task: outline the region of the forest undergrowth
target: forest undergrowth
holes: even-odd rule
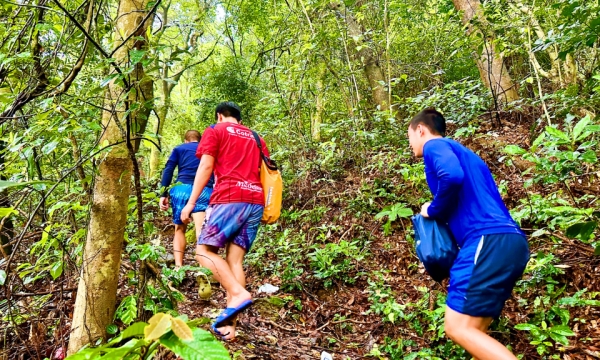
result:
[[[246,262],[249,288],[256,294],[260,285],[271,284],[281,289],[273,295],[257,294],[258,303],[239,320],[238,338],[227,346],[235,359],[313,359],[326,350],[337,358],[424,359],[464,359],[468,354],[444,337],[443,320],[446,283],[438,284],[427,275],[416,257],[409,218],[429,196],[424,180],[423,165],[411,157],[406,148],[389,147],[366,155],[361,163],[351,156],[335,159],[342,166],[331,172],[307,161],[305,175],[293,181],[288,188],[284,213],[279,223],[263,228]],[[476,124],[478,129],[460,140],[482,156],[494,173],[505,201],[529,237],[532,260],[500,318],[492,327],[492,335],[524,358],[596,359],[600,353],[600,257],[594,255],[593,242],[567,237],[565,230],[585,217],[582,209],[593,209],[598,182],[595,178],[546,186],[533,180],[535,175],[525,171],[535,163],[511,155],[516,147],[530,152],[532,145],[528,132],[544,132],[534,126],[533,114],[508,114],[500,126],[494,126],[482,115]],[[187,249],[186,266],[181,272],[172,272],[168,257],[172,227],[169,217],[158,209],[154,196],[147,196],[150,200],[144,206],[156,234],[152,246],[129,247],[130,259],[123,259],[115,325],[125,326],[133,321],[136,307],[134,260],[154,258],[163,267],[161,276],[168,289],[156,281],[149,285],[150,296],[145,307],[149,314],[164,311],[194,319],[207,319],[216,316],[224,300],[224,292],[215,284],[210,301],[198,298],[192,245]],[[4,348],[16,353],[38,354],[51,358],[67,342],[76,288],[74,269],[56,283],[44,277],[31,288],[25,275],[21,292],[13,295],[21,312],[16,321],[25,339],[6,333]],[[23,239],[34,249],[45,234],[36,230]],[[161,358],[176,358],[164,352]],[[27,298],[27,291],[39,296]],[[16,258],[26,265],[27,258]]]

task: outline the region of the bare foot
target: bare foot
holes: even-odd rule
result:
[[[226,341],[230,341],[234,339],[236,335],[236,326],[235,321],[233,324],[224,326],[219,328],[218,329],[221,334],[223,334],[222,339]]]
[[[232,308],[238,307],[240,305],[244,302],[248,300],[252,300],[252,295],[247,291],[245,290],[237,296],[232,296],[228,299],[227,303],[227,307]]]

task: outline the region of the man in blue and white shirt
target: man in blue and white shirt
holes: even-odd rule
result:
[[[522,276],[529,258],[529,250],[526,237],[512,218],[501,197],[490,170],[479,156],[456,141],[445,138],[446,124],[442,114],[432,109],[427,109],[416,115],[410,123],[408,131],[409,143],[416,157],[424,158],[426,179],[433,196],[433,202],[422,205],[421,214],[448,224],[460,249],[457,257],[450,271],[450,280],[446,304],[445,329],[447,336],[467,350],[476,360],[517,360],[506,347],[485,333],[493,319],[498,318],[518,279]]]
[[[175,231],[173,243],[173,251],[176,270],[183,265],[186,242],[185,234],[187,225],[181,219],[181,212],[190,198],[192,187],[200,161],[195,155],[201,136],[199,132],[195,130],[188,130],[185,134],[185,143],[174,148],[167,162],[162,175],[161,186],[165,189],[160,199],[159,203],[161,210],[167,210],[169,206],[169,194],[171,201],[171,205],[173,209],[173,222],[175,225]],[[204,221],[205,213],[210,197],[212,193],[214,180],[212,175],[207,185],[203,190],[197,200],[191,215],[196,227],[196,239],[199,235]],[[175,168],[178,169],[176,184],[168,193],[166,189],[170,186]]]

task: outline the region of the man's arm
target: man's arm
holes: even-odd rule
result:
[[[169,205],[168,206],[168,202],[167,195],[168,197],[168,192],[167,188],[170,186],[175,168],[178,162],[178,154],[175,148],[171,154],[165,166],[161,179],[161,188],[164,188],[160,198],[159,203],[161,210],[167,210]]]
[[[456,206],[459,192],[464,180],[464,171],[458,158],[448,143],[443,141],[436,141],[428,145],[425,154],[426,167],[434,167],[438,181],[437,191],[433,200],[424,211],[430,218],[438,218],[449,213]]]
[[[191,213],[195,206],[197,200],[208,182],[213,171],[214,165],[214,157],[210,155],[204,154],[201,158],[199,166],[196,173],[190,198],[188,202],[181,212],[181,220],[185,223],[191,222]]]

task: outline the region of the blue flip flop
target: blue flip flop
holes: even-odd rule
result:
[[[238,314],[242,312],[254,303],[252,300],[246,300],[241,304],[237,307],[230,308],[226,308],[216,319],[212,326],[215,328],[221,327],[225,325],[230,321],[234,319]]]

